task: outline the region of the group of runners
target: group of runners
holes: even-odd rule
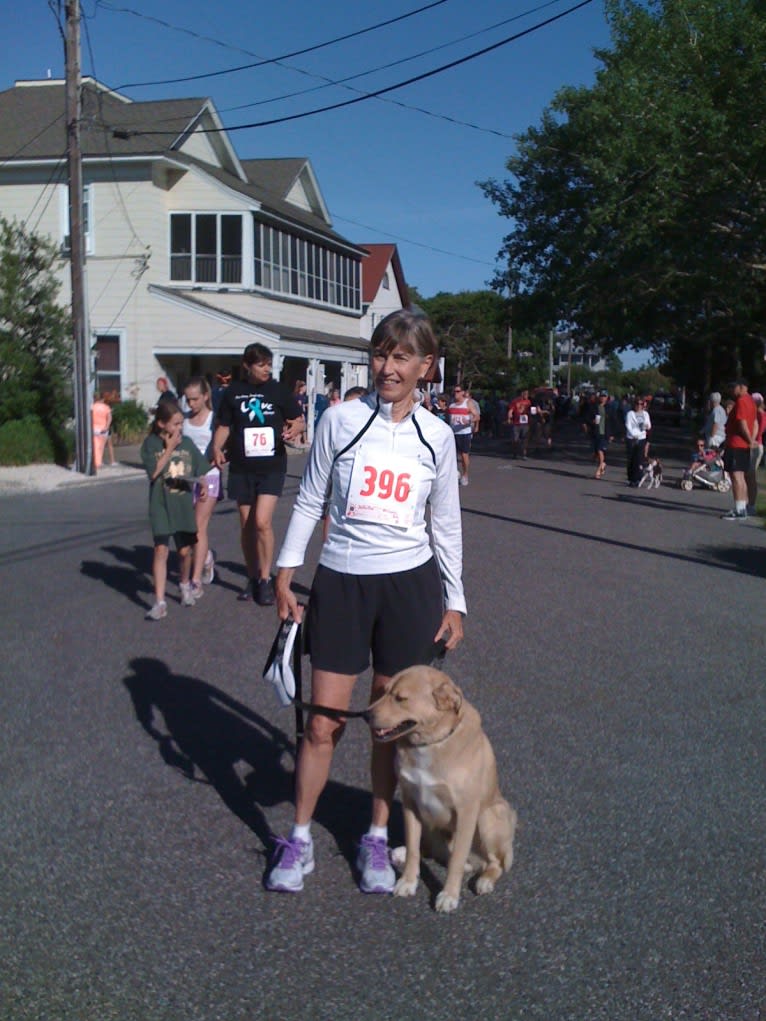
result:
[[[348,709],[356,679],[372,664],[371,700],[377,697],[394,674],[413,664],[430,662],[435,642],[453,650],[463,639],[462,534],[454,430],[423,406],[417,384],[434,373],[439,344],[426,316],[400,309],[378,324],[371,339],[373,392],[328,408],[318,422],[298,494],[276,564],[276,582],[270,577],[274,550],[273,514],[286,474],[286,443],[297,443],[305,431],[305,419],[293,392],[271,377],[272,353],[260,344],[249,344],[243,355],[244,378],[227,386],[214,420],[199,378],[187,384],[188,419],[174,401],[160,401],[141,455],[150,481],[150,520],[154,541],[154,605],[146,616],[157,621],[168,613],[165,597],[168,551],[172,540],[180,554],[182,603],[192,606],[203,590],[202,571],[212,558],[195,554],[200,528],[220,494],[220,470],[228,463],[228,494],[238,505],[243,555],[248,569],[247,595],[262,605],[276,604],[278,618],[302,621],[304,613],[292,585],[318,521],[327,519],[325,536],[309,599],[306,620],[312,671],[312,701],[340,711]],[[328,779],[333,752],[344,729],[343,722],[310,713],[297,757],[294,823],[288,835],[276,839],[275,855],[264,881],[267,889],[295,893],[314,867],[311,822],[318,799]],[[361,891],[390,894],[396,881],[388,850],[388,822],[396,783],[392,745],[373,745],[370,826],[360,839],[357,863]]]

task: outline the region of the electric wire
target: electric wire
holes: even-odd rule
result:
[[[388,232],[333,213],[333,219],[354,225],[400,242],[404,244],[412,245],[435,253],[494,268],[495,263],[442,249]],[[365,247],[365,242],[357,242],[358,246]]]
[[[137,233],[129,212],[114,168],[113,157],[109,144],[109,131],[103,131],[104,143],[107,153],[107,161],[119,203],[132,236],[136,243],[146,251],[148,248]],[[86,42],[94,79],[99,82],[88,24],[88,19],[84,19],[84,25]],[[101,122],[104,122],[103,101],[103,93],[98,87],[95,91],[97,104]]]
[[[258,58],[257,62],[226,69],[178,78],[136,83],[127,83],[118,87],[120,89],[134,88],[183,83],[225,75],[270,64],[278,64],[283,60],[313,52],[362,35],[404,20],[447,2],[447,0],[434,0],[431,3],[412,11],[365,28],[273,58],[263,58],[253,52],[236,47],[239,51]],[[128,8],[116,8],[102,2],[98,4],[105,9],[122,13],[129,13],[155,22],[173,30],[180,31],[205,41],[235,49],[217,40],[171,24],[155,17],[145,15]]]
[[[537,13],[549,7],[558,4],[562,0],[545,0],[547,1],[518,14],[475,31],[430,48],[385,64],[340,79],[334,80],[318,74],[292,67],[290,69],[323,82],[323,84],[265,99],[220,109],[221,114],[260,106],[320,91],[332,86],[342,86],[348,83],[381,71],[385,71],[461,43]]]
[[[580,0],[580,2],[553,16],[495,43],[446,64],[392,85],[370,92],[364,93],[354,98],[312,110],[262,121],[230,126],[223,128],[198,128],[199,133],[211,133],[230,132],[276,125],[343,108],[374,98],[378,98],[388,93],[435,76],[474,60],[520,39],[550,25],[574,12],[591,4],[594,0]],[[129,132],[129,135],[138,135],[151,136],[167,133],[163,131],[144,130]]]
[[[31,219],[43,197],[50,187],[50,192],[36,220],[32,231],[36,232],[56,192],[58,186],[61,182],[67,167],[67,151],[64,152],[56,163],[55,163],[50,175],[37,197],[27,217],[27,222]]]

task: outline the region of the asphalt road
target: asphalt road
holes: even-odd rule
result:
[[[491,443],[473,457],[471,485],[462,490],[468,616],[465,641],[446,666],[481,713],[497,754],[502,790],[520,813],[515,865],[490,897],[465,892],[456,915],[436,915],[432,905],[444,872],[434,865],[414,899],[365,897],[357,891],[350,861],[368,817],[367,768],[369,738],[364,723],[350,722],[314,827],[317,868],[299,896],[268,894],[260,885],[270,834],[289,827],[294,722],[259,676],[277,624],[275,613],[234,599],[242,580],[234,506],[221,503],[211,526],[220,575],[196,608],[181,608],[172,586],[167,620],[149,623],[151,553],[144,480],[103,478],[90,485],[0,499],[0,631],[2,642],[0,785],[0,1018],[93,1021],[435,1021],[508,1018],[541,1021],[762,1021],[766,1018],[764,666],[766,535],[761,521],[721,522],[731,498],[706,491],[628,490],[616,454],[604,480],[595,482],[583,439],[573,432],[554,452],[515,463]],[[282,535],[303,458],[295,456],[275,527]],[[683,450],[666,437],[666,479],[678,480]],[[317,546],[298,580],[309,583]]]

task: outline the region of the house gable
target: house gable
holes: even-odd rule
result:
[[[305,158],[243,159],[242,164],[249,181],[264,190],[266,203],[273,202],[285,203],[304,211],[323,221],[327,226],[331,226],[331,219],[309,160]]]

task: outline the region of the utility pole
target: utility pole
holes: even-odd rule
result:
[[[74,355],[74,368],[75,470],[88,475],[94,474],[92,459],[91,401],[91,357],[85,300],[85,235],[83,227],[83,186],[80,135],[81,113],[80,9],[78,0],[67,0],[66,9],[67,26],[66,37],[66,100],[71,290]]]

